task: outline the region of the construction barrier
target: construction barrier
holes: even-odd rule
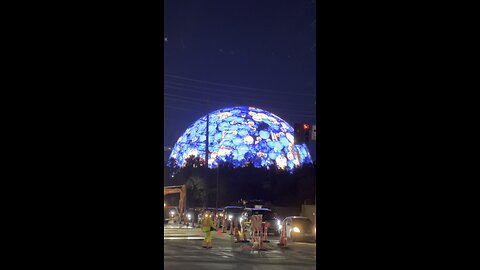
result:
[[[240,240],[239,230],[238,230],[237,226],[235,226],[234,233],[236,241],[237,242],[241,241]]]
[[[219,226],[220,220],[218,216],[216,216],[215,219],[215,228],[219,228]]]
[[[253,246],[252,249],[257,250],[267,250],[267,249],[263,244],[263,232],[262,219],[262,215],[252,215],[251,222],[251,230],[253,231],[252,238],[253,242]]]
[[[246,237],[246,235],[245,224],[246,226],[245,222],[242,227],[242,234],[243,238],[242,242],[249,242]]]
[[[245,222],[243,223],[241,223],[240,226],[239,234],[235,242],[235,243],[242,242],[249,242],[246,238]],[[243,240],[240,239],[244,238],[243,239]]]
[[[231,220],[229,223],[230,228],[230,232],[229,235],[233,235],[233,226],[234,228],[233,223],[235,220]]]
[[[270,241],[268,239],[268,228],[269,224],[268,222],[264,222],[264,237],[263,242],[265,242],[269,243]]]

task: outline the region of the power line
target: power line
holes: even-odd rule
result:
[[[220,107],[227,106],[225,102],[207,100],[204,98],[187,97],[164,92],[164,97],[171,100],[176,101],[194,104],[201,105],[209,104],[212,106],[216,106]],[[312,110],[298,110],[294,109],[296,110],[290,110],[288,111],[293,111],[295,114],[312,116]],[[292,105],[290,104],[292,109],[293,108],[298,106]],[[232,102],[228,102],[231,103],[238,103],[234,101]],[[273,104],[270,102],[269,107]],[[286,107],[282,105],[281,107],[285,108]],[[241,104],[236,105],[239,106],[243,104]],[[265,107],[263,106],[257,106],[260,107]]]
[[[182,87],[168,85],[165,83],[172,83],[170,82],[165,82],[163,87],[167,88],[179,90],[189,92],[198,93],[204,95],[210,95],[221,96],[231,98],[236,98],[248,100],[250,101],[257,98],[264,99],[268,99],[269,101],[273,101],[278,103],[287,104],[291,104],[291,102],[285,102],[278,96],[274,96],[270,94],[252,93],[247,94],[251,96],[236,96],[243,93],[233,93],[230,91],[224,91],[223,93],[219,93],[207,92],[203,90],[189,89]],[[189,87],[203,89],[210,91],[218,91],[222,92],[221,90],[204,87],[181,84]],[[302,99],[312,99],[309,97],[296,97]]]
[[[201,104],[205,105],[206,104],[214,104],[210,101],[206,100],[201,100],[185,97],[180,96],[166,93],[164,93],[165,98],[168,99],[184,102],[190,103]]]
[[[174,102],[180,102],[193,104],[201,106],[205,106],[207,102],[209,106],[209,107],[215,110],[216,108],[220,109],[228,105],[224,103],[218,103],[218,105],[213,103],[210,103],[206,101],[194,100],[184,100],[180,98],[166,96],[165,98]],[[293,116],[308,117],[315,117],[315,115],[310,111],[303,111],[289,110],[289,112],[281,111],[277,111],[280,113],[285,113]],[[230,106],[240,106],[243,104],[233,104]],[[257,107],[261,108],[265,106],[256,106],[258,105],[252,107]]]
[[[167,84],[171,84],[179,86],[191,87],[192,88],[201,89],[223,93],[230,94],[231,96],[232,92],[231,90],[221,89],[217,89],[209,87],[200,86],[192,85],[181,83],[168,81],[164,80],[164,85]],[[252,94],[262,96],[266,96],[270,98],[276,98],[278,94],[284,95],[288,95],[299,96],[297,93],[293,93],[275,92],[276,96],[272,96],[273,93],[263,93],[256,91],[254,92],[249,92],[249,94]],[[308,97],[310,98],[312,96],[305,96],[303,97]]]
[[[295,117],[312,118],[310,119],[316,118],[316,115],[312,114],[305,114],[294,112],[288,111],[290,112],[284,111],[275,111],[275,113],[274,114],[279,116],[280,117],[284,118],[287,117]],[[190,109],[178,106],[177,104],[177,106],[163,105],[168,108],[180,110],[187,111],[191,112],[192,111],[191,107]],[[179,102],[194,103],[192,104],[201,105],[205,105],[198,102],[191,102],[179,100]]]
[[[259,108],[270,107],[273,105],[278,106],[284,109],[287,107],[296,108],[297,106],[291,102],[285,102],[268,99],[268,101],[261,101],[259,105],[257,98],[249,97],[237,97],[225,94],[207,93],[204,91],[195,90],[172,86],[164,85],[165,88],[189,91],[203,94],[203,95],[207,94],[219,96],[225,96],[230,99],[230,103],[235,103],[230,106],[247,106],[246,102],[241,102],[235,101],[235,99],[244,100],[248,100],[249,106],[257,107]],[[219,109],[229,105],[224,102],[216,101],[207,99],[204,97],[200,98],[193,96],[176,95],[178,91],[174,94],[164,91],[164,95],[165,99],[177,103],[187,103],[202,106],[209,105],[210,108],[214,109],[218,108]],[[275,113],[284,117],[300,117],[313,119],[317,116],[313,114],[311,110],[305,111],[292,110],[283,111],[274,109]],[[176,107],[165,105],[169,108],[186,111],[192,111],[191,107],[187,108],[184,108],[177,105]],[[304,105],[304,108],[309,107]]]
[[[165,77],[169,77],[178,79],[191,81],[220,86],[236,88],[243,89],[247,89],[251,90],[260,91],[276,94],[292,95],[299,96],[304,96],[315,97],[315,95],[298,93],[297,91],[292,91],[295,93],[289,92],[283,92],[264,89],[248,87],[219,83],[201,80],[190,78],[179,76],[168,74],[164,74]]]
[[[179,110],[191,112],[193,110],[189,109],[181,108],[177,106],[178,107],[166,105],[164,103],[164,107],[167,108]]]
[[[164,81],[164,85],[167,84],[171,84],[179,86],[184,86],[193,88],[206,90],[216,92],[214,91],[230,95],[232,94],[232,91],[230,90],[220,89],[216,89],[207,87],[197,86],[179,83],[167,81]],[[260,95],[271,97],[272,95],[273,94],[259,93],[255,93],[253,94]],[[205,93],[205,91],[201,91],[188,89],[191,91],[203,93]],[[213,94],[217,94],[219,93],[215,93]]]
[[[212,95],[225,97],[231,100],[244,100],[241,102],[246,102],[251,103],[255,101],[258,101],[258,98],[251,96],[253,97],[242,97],[229,95],[225,94],[205,93],[205,91],[194,90],[192,89],[188,89],[172,86],[164,85],[164,87],[170,89],[174,89],[183,91],[192,92],[198,93],[204,95]],[[262,98],[262,100],[264,99],[268,100],[268,103],[273,104],[278,104],[283,106],[287,105],[291,106],[295,106],[295,104],[291,102],[282,101],[278,100],[275,100],[271,98]],[[301,106],[307,107],[315,105],[315,104],[306,103]],[[165,93],[170,94],[167,92],[163,92],[165,96]],[[203,100],[206,98],[202,98],[199,100]],[[191,99],[191,96],[188,97]]]

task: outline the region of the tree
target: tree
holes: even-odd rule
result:
[[[191,201],[193,200],[194,203],[190,205],[193,205],[205,207],[206,206],[207,192],[205,180],[203,178],[196,176],[191,176],[186,183],[187,191],[187,198]]]

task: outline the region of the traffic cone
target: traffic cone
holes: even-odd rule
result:
[[[268,224],[269,223],[265,222],[264,229],[264,237],[263,242],[269,243],[270,241],[268,239]]]
[[[249,242],[246,237],[246,232],[244,228],[244,225],[243,228],[242,232],[243,236],[243,242]]]
[[[280,242],[278,244],[279,246],[286,247],[287,245],[286,231],[285,224],[283,224],[281,233]]]
[[[235,234],[236,242],[238,242],[240,241],[240,237],[239,232],[237,227],[235,227],[234,232],[235,230],[234,236]]]
[[[239,234],[241,234],[241,238],[240,235],[235,242],[235,243],[242,242],[249,242],[246,238],[246,233],[244,227],[245,227],[243,223],[241,226],[241,231],[240,229]],[[243,238],[243,240],[239,240],[242,238]]]
[[[230,234],[228,235],[233,235],[233,230],[234,220],[232,221],[230,221]]]

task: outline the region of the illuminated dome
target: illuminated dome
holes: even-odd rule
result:
[[[250,161],[256,167],[265,167],[275,163],[281,168],[290,170],[304,163],[313,163],[306,144],[294,145],[293,128],[287,123],[276,115],[260,109],[251,107],[234,107],[217,110],[209,114],[209,159],[208,163],[210,168],[216,168],[219,161],[232,162],[234,167],[243,166]],[[173,148],[170,158],[175,158],[180,166],[184,165],[185,159],[192,155],[204,159],[206,144],[206,115],[190,125]]]

